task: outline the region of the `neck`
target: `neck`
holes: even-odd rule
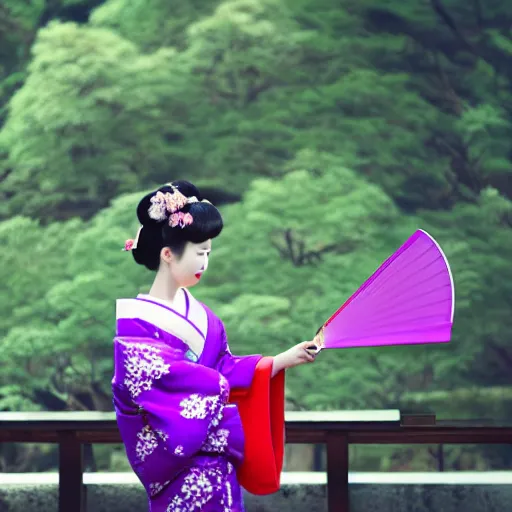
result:
[[[172,303],[175,299],[177,293],[180,287],[176,281],[166,272],[159,270],[156,276],[149,292],[149,295],[158,299],[167,301]]]

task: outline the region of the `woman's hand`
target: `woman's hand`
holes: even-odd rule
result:
[[[313,341],[305,341],[294,346],[288,350],[274,357],[272,376],[276,375],[279,371],[297,366],[306,363],[314,362],[318,351],[318,349]]]

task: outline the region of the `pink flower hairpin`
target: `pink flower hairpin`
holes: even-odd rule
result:
[[[175,188],[173,194],[166,193],[166,205],[168,213],[174,213],[180,210],[188,204],[188,198],[180,192]]]
[[[142,225],[138,230],[135,239],[130,239],[126,240],[124,246],[123,251],[131,251],[134,249],[136,249],[142,228]]]
[[[183,212],[179,212],[171,215],[169,219],[169,225],[173,228],[179,226],[183,229],[184,227],[193,224],[193,216],[189,213],[184,214]]]

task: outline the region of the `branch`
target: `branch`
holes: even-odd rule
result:
[[[29,398],[31,398],[31,400],[35,398],[38,403],[43,405],[46,410],[55,411],[64,411],[67,407],[67,403],[59,397],[53,393],[47,390],[39,388],[33,389],[33,396]]]
[[[291,259],[293,263],[293,248],[290,244],[291,236],[291,231],[292,230],[288,229],[283,232],[283,237],[285,241],[285,248],[275,242],[271,240],[271,245],[278,250],[281,257],[285,259]]]
[[[460,116],[463,112],[464,108],[463,102],[454,89],[439,60],[439,55],[436,53],[432,53],[433,58],[438,77],[441,82],[441,89],[443,94],[448,101],[450,101],[453,106],[453,109],[456,115]]]
[[[260,94],[272,88],[273,85],[268,78],[263,83],[258,86],[253,87],[248,89],[245,101],[245,105],[249,104],[256,100]]]
[[[93,381],[90,386],[90,390],[91,398],[95,410],[106,411],[112,411],[112,398],[109,393],[105,393],[101,387],[101,383]]]
[[[13,171],[13,169],[9,168],[7,169],[5,169],[0,175],[0,183],[1,183],[6,180]]]
[[[306,242],[302,239],[297,239],[294,235],[292,229],[288,229],[281,233],[284,240],[284,244],[275,242],[277,241],[270,240],[271,245],[278,250],[279,253],[282,258],[290,260],[294,266],[314,265],[314,264],[322,261],[322,256],[328,252],[333,252],[339,249],[339,244],[330,244],[315,250],[308,250],[306,247]]]
[[[474,7],[477,24],[479,28],[483,28],[484,23],[485,21],[483,16],[482,7],[480,1],[481,0],[472,0],[473,5]]]
[[[89,407],[82,401],[76,396],[70,394],[68,399],[68,403],[71,409],[74,410],[88,411],[92,409]]]
[[[479,167],[482,160],[487,153],[487,151],[484,147],[480,153],[479,155],[470,160],[470,162],[469,162],[472,168],[475,169]]]
[[[464,154],[460,149],[459,147],[456,147],[451,144],[445,139],[440,137],[434,136],[433,140],[438,144],[439,144],[439,147],[442,147],[448,151],[452,157],[456,158],[465,159],[465,155]]]
[[[438,444],[435,448],[431,447],[428,447],[428,453],[433,457],[437,464],[437,470],[440,471],[444,471],[445,469],[444,452],[444,448],[442,444]]]
[[[450,29],[464,46],[472,53],[477,56],[479,56],[479,54],[475,47],[467,40],[458,27],[454,19],[447,10],[442,3],[441,0],[430,0],[431,5],[434,10],[440,18]]]
[[[383,375],[384,372],[383,372],[382,368],[378,359],[375,355],[371,355],[369,359],[369,363],[370,361],[375,367],[379,374]]]
[[[504,348],[497,345],[493,342],[490,342],[488,346],[499,356],[508,367],[512,368],[512,355]]]

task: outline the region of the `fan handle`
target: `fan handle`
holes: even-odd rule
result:
[[[322,350],[325,348],[324,337],[324,332],[325,324],[318,329],[316,334],[313,340],[313,344],[306,347],[306,350],[312,354],[317,354]]]

